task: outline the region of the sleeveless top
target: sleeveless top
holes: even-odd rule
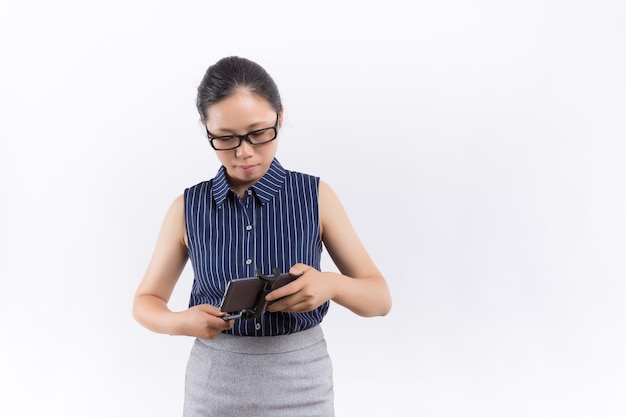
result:
[[[246,191],[243,200],[232,190],[227,182],[225,168],[221,166],[215,178],[185,189],[184,196],[186,230],[188,241],[188,251],[194,274],[189,305],[208,304],[219,306],[228,282],[232,279],[255,276],[255,270],[259,269],[264,274],[271,275],[277,266],[281,272],[287,272],[295,263],[303,263],[319,270],[323,245],[321,239],[318,199],[319,177],[286,170],[274,159],[267,173]],[[253,320],[236,320],[233,329],[225,333],[244,336],[269,336],[293,333],[310,328],[320,323],[329,309],[328,301],[315,310],[303,313],[267,312]]]

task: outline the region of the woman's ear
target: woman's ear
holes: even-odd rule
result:
[[[283,108],[282,104],[279,113],[279,118],[278,116],[279,121],[278,126],[279,124],[279,128],[282,128],[283,122],[284,110],[284,106]]]

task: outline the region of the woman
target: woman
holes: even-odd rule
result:
[[[198,89],[197,106],[210,143],[222,165],[214,179],[189,187],[172,204],[164,220],[153,255],[134,298],[133,315],[140,324],[155,332],[196,337],[186,371],[184,416],[334,416],[332,369],[320,323],[327,312],[331,300],[362,316],[385,316],[391,308],[391,299],[386,282],[357,236],[341,203],[331,188],[317,177],[284,169],[275,158],[284,112],[277,87],[268,73],[258,64],[240,57],[226,57],[209,67]],[[270,276],[275,268],[299,278],[269,293],[267,312],[253,319],[225,320],[219,306],[229,280],[254,276],[257,270]],[[172,312],[166,305],[188,258],[193,266],[194,280],[188,310]],[[320,272],[320,260],[324,246],[341,273]]]

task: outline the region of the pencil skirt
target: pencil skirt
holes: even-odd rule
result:
[[[334,417],[334,400],[332,366],[322,328],[318,325],[310,329],[287,335],[263,337],[236,336],[221,334],[213,340],[195,339],[188,362],[185,379],[184,417],[241,417],[245,416],[264,417],[296,416],[301,417]]]

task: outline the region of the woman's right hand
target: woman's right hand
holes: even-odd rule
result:
[[[207,339],[213,339],[219,335],[222,331],[232,329],[234,320],[223,320],[227,313],[221,312],[219,308],[208,304],[200,304],[192,307],[186,310],[177,313],[179,322],[177,334]]]

